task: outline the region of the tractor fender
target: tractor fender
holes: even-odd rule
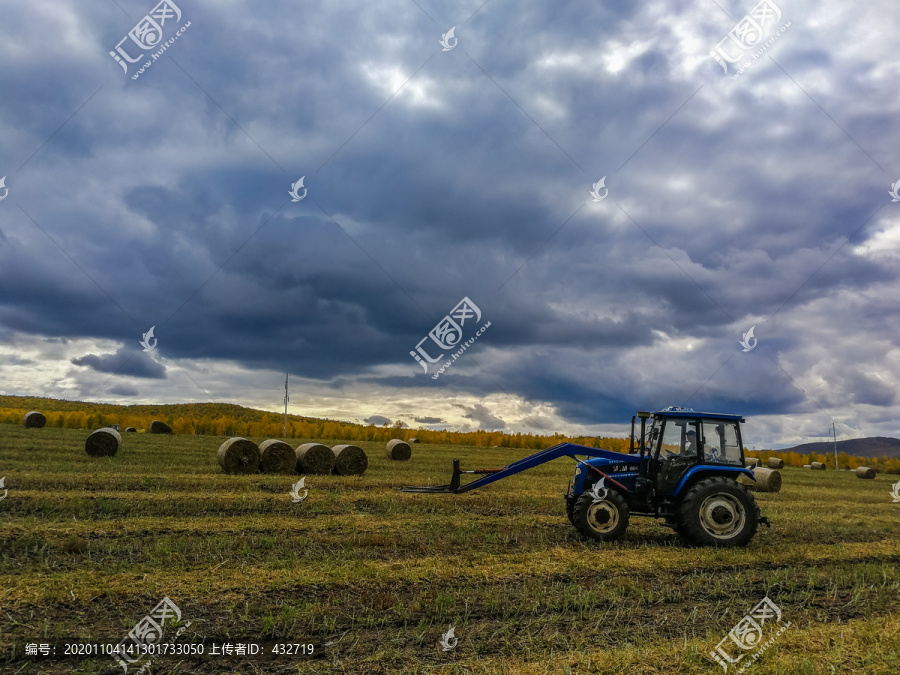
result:
[[[755,482],[755,478],[751,470],[743,467],[716,466],[706,465],[700,465],[691,468],[687,471],[678,484],[674,492],[676,496],[681,494],[684,489],[688,487],[697,480],[711,475],[731,478],[735,480],[742,475],[746,476]]]

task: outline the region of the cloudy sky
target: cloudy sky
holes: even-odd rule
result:
[[[776,447],[825,438],[835,421],[840,438],[899,434],[900,206],[889,193],[900,177],[900,62],[895,45],[900,19],[888,0],[865,3],[662,1],[631,3],[408,0],[328,3],[230,0],[108,1],[6,0],[0,29],[0,261],[0,393],[122,403],[226,401],[278,411],[286,372],[291,374],[291,412],[349,420],[399,420],[413,427],[623,435],[633,411],[675,405],[745,414],[747,446]]]

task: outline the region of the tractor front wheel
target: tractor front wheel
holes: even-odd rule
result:
[[[599,541],[611,541],[623,535],[629,523],[629,509],[623,497],[616,491],[608,488],[606,497],[602,500],[596,500],[592,495],[585,493],[579,496],[575,501],[571,519],[575,527],[581,534]]]
[[[721,477],[703,479],[689,489],[678,509],[679,520],[676,531],[685,538],[698,545],[723,547],[746,546],[757,532],[760,517],[759,509],[753,497],[746,488],[735,481]]]
[[[575,526],[574,513],[574,509],[576,498],[565,495],[566,507],[566,511],[567,517],[572,525]]]

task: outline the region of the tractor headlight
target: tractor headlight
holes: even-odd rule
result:
[[[575,472],[575,476],[577,476],[581,475],[582,471],[583,470],[579,467],[577,467]]]

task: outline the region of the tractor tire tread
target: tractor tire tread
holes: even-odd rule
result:
[[[600,541],[612,541],[624,535],[629,523],[629,509],[623,496],[611,488],[604,502],[609,502],[618,510],[619,522],[613,530],[607,533],[598,532],[590,526],[589,511],[594,502],[592,497],[588,494],[584,493],[574,500],[574,505],[572,511],[572,523],[580,533],[587,537]]]
[[[726,547],[746,546],[756,534],[761,518],[761,513],[756,501],[747,488],[734,480],[719,476],[700,480],[689,489],[678,508],[678,524],[675,529],[680,536],[692,543],[705,546]],[[744,505],[748,522],[746,526],[730,540],[718,540],[704,530],[700,524],[698,514],[702,501],[723,488],[739,499]]]

